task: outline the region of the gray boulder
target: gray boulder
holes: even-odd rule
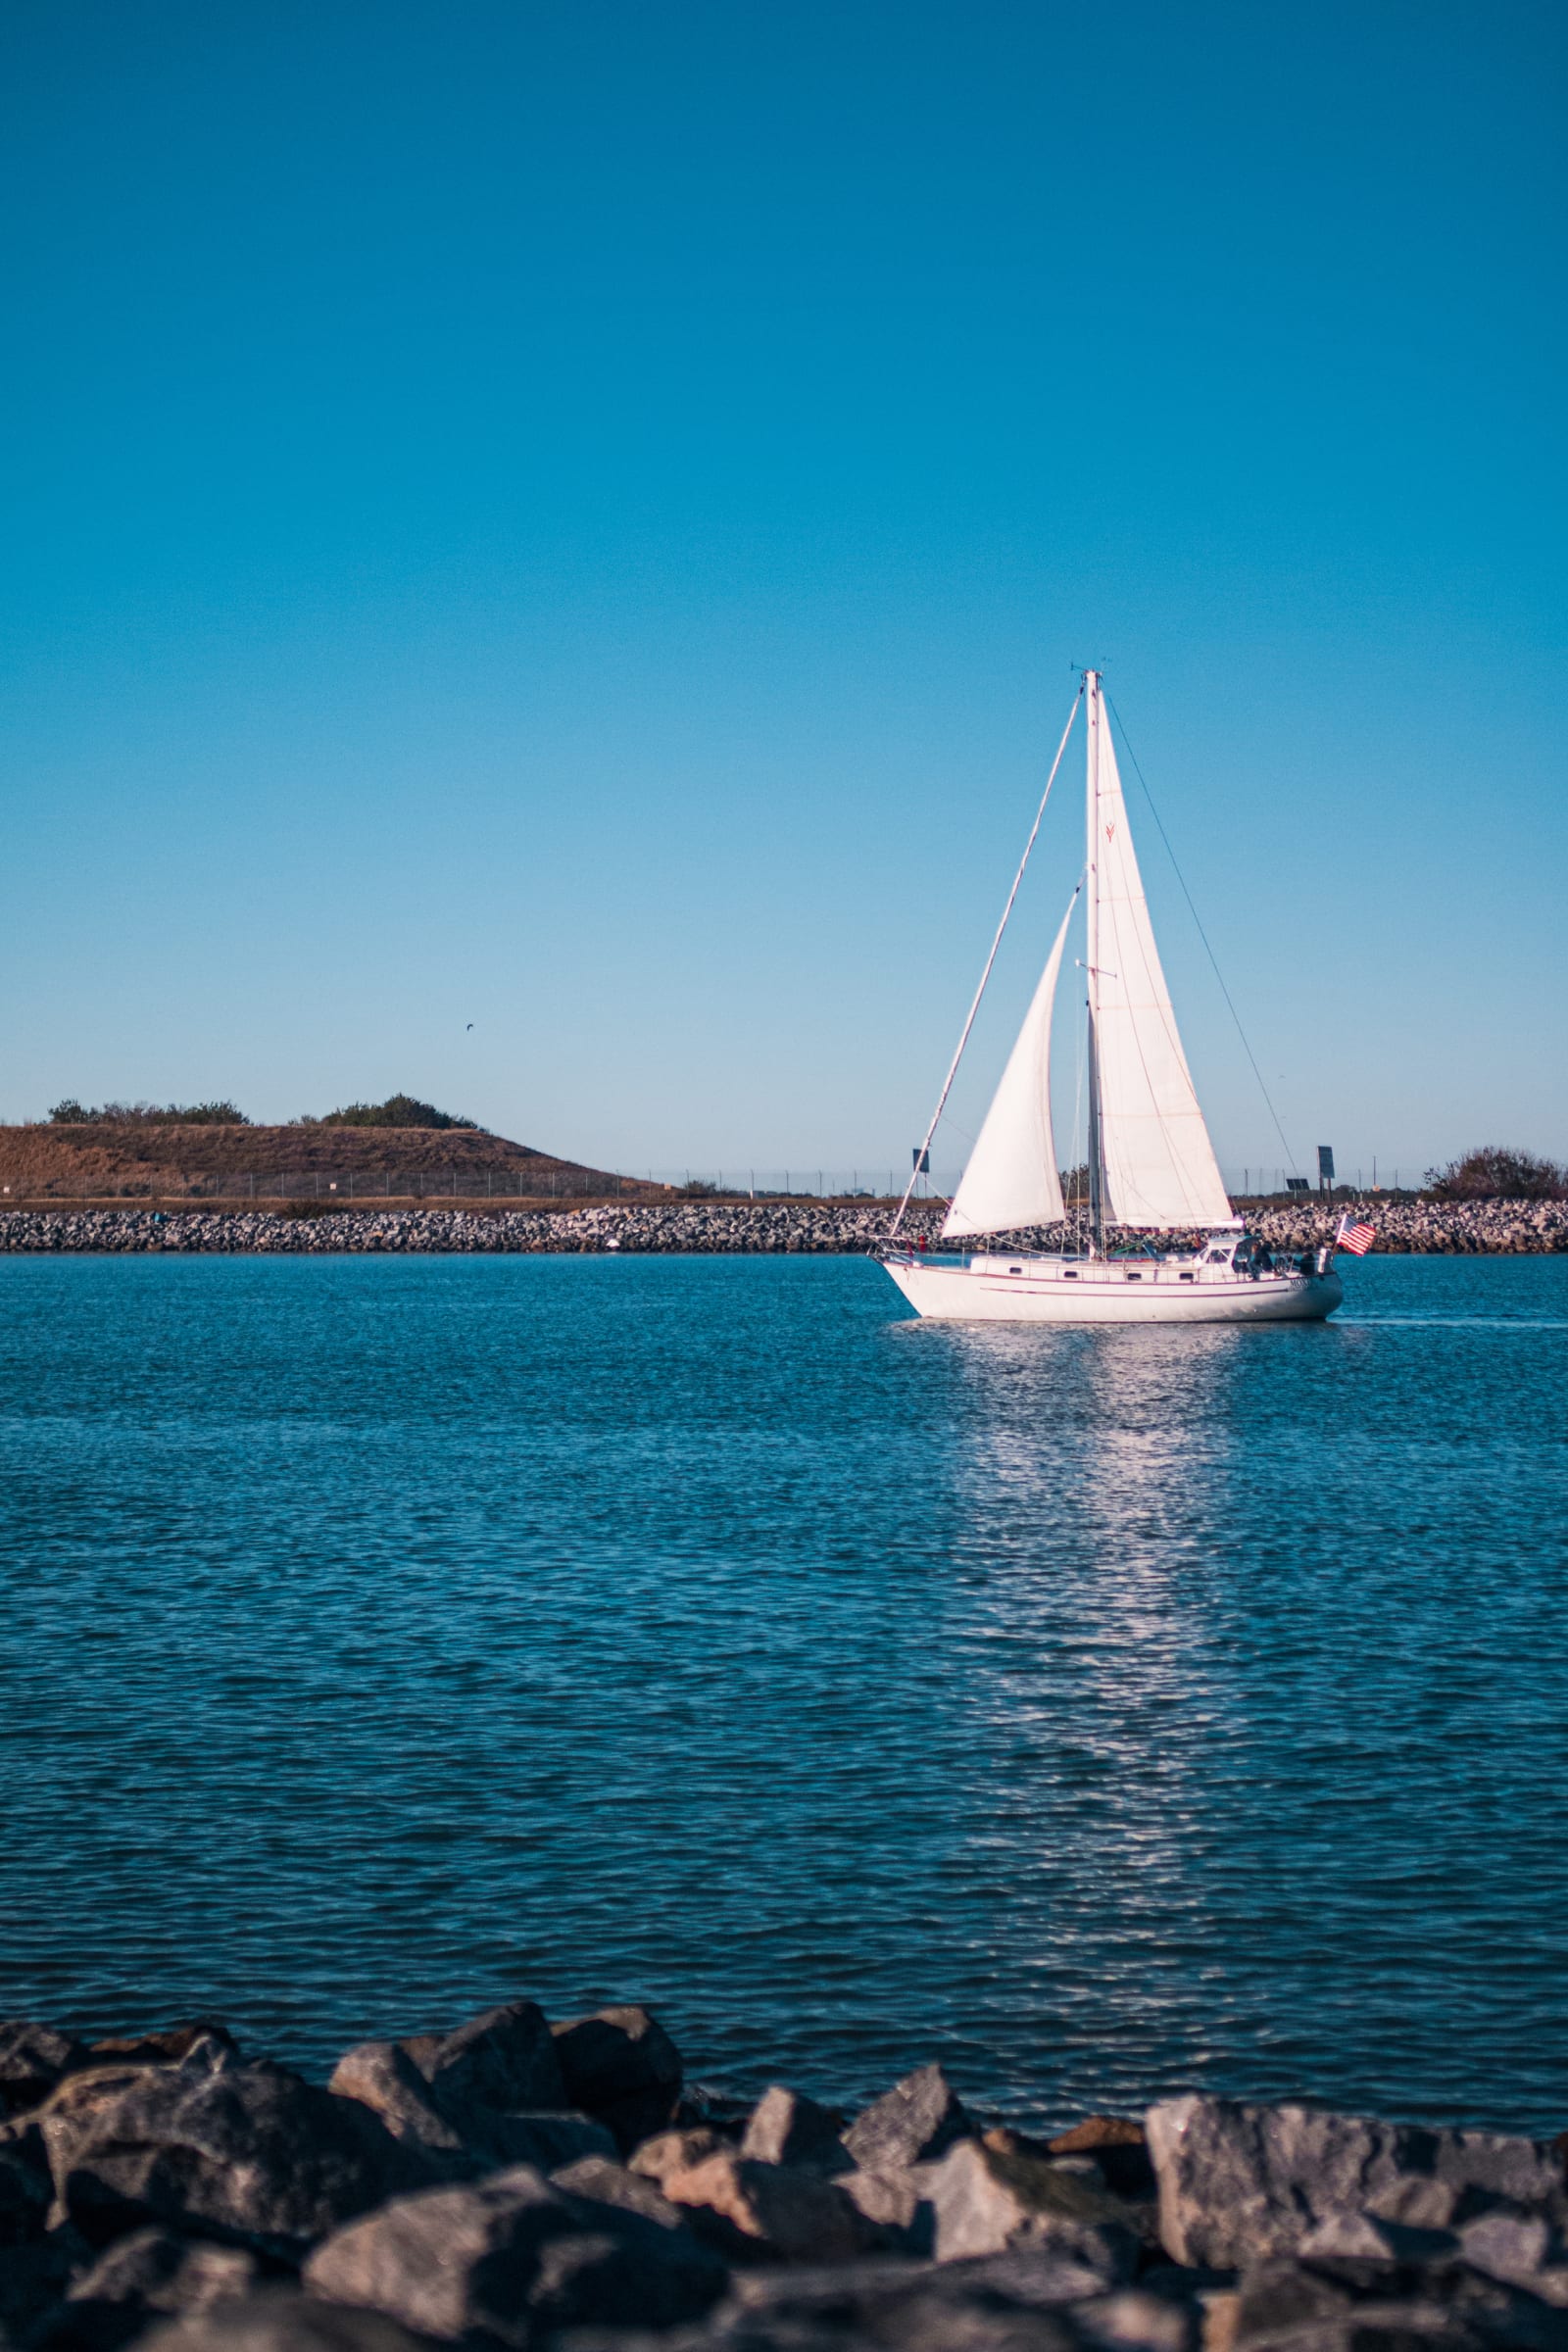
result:
[[[693,2229],[732,2261],[821,2262],[848,2260],[885,2242],[881,2232],[837,2183],[816,2173],[748,2160],[733,2148],[724,2148],[690,2165],[664,2173],[660,2184],[664,2198],[686,2211]]]
[[[967,2140],[956,2146],[939,2162],[922,2168],[925,2188],[935,2215],[935,2253],[940,2262],[996,2254],[1025,2246],[1050,2246],[1062,2262],[1082,2265],[1085,2296],[1130,2279],[1139,2257],[1139,2240],[1129,2210],[1105,2190],[1037,2159],[1004,2154]]]
[[[455,2118],[470,2107],[503,2112],[564,2109],[570,2106],[550,2026],[536,2003],[521,2001],[493,2008],[445,2034],[408,2036],[400,2043],[448,2115]]]
[[[288,2287],[274,2287],[238,2301],[220,2303],[206,2311],[157,2328],[139,2339],[136,2352],[427,2352],[427,2339],[420,2338],[380,2314],[322,2302]]]
[[[835,2176],[835,2185],[851,2200],[884,2246],[914,2257],[931,2258],[936,2248],[936,2218],[928,2187],[929,2168],[921,2166],[904,2169],[855,2170]]]
[[[1458,2231],[1458,2246],[1465,2262],[1478,2271],[1500,2279],[1518,2281],[1559,2307],[1568,2308],[1568,2241],[1559,2219],[1508,2207],[1498,2207],[1463,2224]]]
[[[35,2121],[29,2119],[0,2127],[0,2248],[20,2246],[39,2238],[46,2227],[54,2193],[43,2135]]]
[[[570,2338],[571,2352],[1200,2352],[1202,2305],[1185,2284],[1176,2293],[1123,2287],[1085,2299],[1082,2271],[1042,2248],[944,2266],[881,2258],[832,2268],[738,2274],[732,2296],[716,2310],[707,2328],[661,2339],[586,2335]]]
[[[60,2206],[98,2244],[150,2225],[240,2244],[288,2262],[298,2261],[314,2239],[398,2192],[424,2184],[433,2175],[421,2152],[396,2140],[366,2107],[309,2083],[286,2069],[259,2063],[189,2072],[186,2067],[97,2071],[67,2078],[38,2119]]]
[[[1343,2212],[1329,2215],[1304,2235],[1298,2249],[1300,2259],[1364,2261],[1418,2264],[1451,2257],[1459,2251],[1460,2241],[1453,2232],[1373,2218],[1367,2212]]]
[[[257,2259],[245,2249],[186,2239],[158,2229],[147,2229],[122,2238],[71,2281],[66,2301],[49,2326],[36,2335],[28,2352],[116,2352],[150,2327],[172,2316],[203,2312],[218,2302],[244,2296],[263,2282]]]
[[[355,2046],[339,2061],[327,2087],[337,2095],[358,2100],[376,2114],[394,2137],[423,2151],[448,2178],[471,2178],[525,2162],[546,2171],[587,2155],[615,2155],[615,2142],[606,2128],[589,2117],[568,2111],[514,2113],[496,2108],[454,2085],[451,2075],[438,2070],[428,2082],[401,2042],[375,2041]]]
[[[559,2024],[554,2029],[555,2046],[564,2083],[563,2104],[584,2111],[607,2125],[623,2153],[670,2124],[678,2108],[683,2077],[681,2058],[669,2036],[645,2008],[623,2005]]]
[[[614,2206],[637,2214],[666,2230],[688,2232],[691,2216],[666,2198],[652,2180],[601,2155],[590,2155],[551,2172],[551,2184],[569,2195]],[[710,2262],[718,2260],[704,2247],[703,2252]]]
[[[402,2042],[375,2039],[351,2047],[338,2062],[327,2083],[333,2095],[357,2101],[376,2115],[393,2137],[438,2157],[462,2161],[466,2150],[463,2136],[442,2111],[425,2077]]]
[[[854,2120],[843,2135],[844,2144],[857,2166],[870,2171],[905,2167],[936,2158],[961,2138],[972,2136],[976,2128],[937,2063],[908,2075]]]
[[[26,2020],[0,2021],[0,2115],[20,2114],[41,2102],[65,2074],[86,2061],[86,2049],[74,2035]]]
[[[11,2246],[0,2252],[0,2346],[11,2352],[25,2346],[29,2352],[60,2308],[74,2273],[90,2264],[91,2250],[75,2231],[67,2225],[30,2243]]]
[[[1154,2105],[1147,2117],[1148,2143],[1158,2183],[1160,2235],[1166,2250],[1179,2263],[1226,2268],[1298,2253],[1313,2233],[1334,2218],[1358,2215],[1424,2230],[1451,2230],[1496,2206],[1511,2206],[1560,2219],[1568,2210],[1562,2164],[1554,2148],[1544,2143],[1476,2132],[1427,2130],[1311,2110],[1298,2106],[1260,2107],[1191,2095]]]
[[[871,2261],[829,2272],[763,2273],[738,2278],[734,2293],[706,2327],[664,2335],[579,2331],[561,2348],[568,2352],[1564,2352],[1562,2315],[1525,2294],[1455,2268],[1424,2271],[1374,2263],[1268,2266],[1250,2275],[1240,2295],[1207,2278],[1166,2266],[1130,2284],[1085,2298],[1072,2272],[1042,2248],[940,2267]]]
[[[702,2316],[725,2289],[725,2272],[684,2230],[670,2228],[625,2205],[572,2196],[524,2166],[468,2185],[442,2188],[397,2199],[328,2237],[306,2264],[305,2283],[316,2295],[375,2310],[444,2342],[476,2340],[519,2349],[541,2334],[576,2325],[667,2327]]]
[[[1521,2289],[1484,2277],[1461,2263],[1403,2265],[1344,2258],[1309,2262],[1278,2261],[1252,2266],[1244,2277],[1225,2329],[1236,2352],[1568,2352],[1568,2316]]]
[[[771,2164],[783,2164],[834,2173],[849,2170],[851,2161],[840,2134],[840,2119],[808,2098],[780,2085],[772,2085],[762,2095],[747,2120],[740,2143],[741,2156]]]

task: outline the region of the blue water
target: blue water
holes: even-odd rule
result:
[[[874,1265],[833,1259],[0,1259],[0,2007],[108,2031],[215,2011],[256,2045],[319,2067],[352,2038],[443,2022],[520,1993],[563,2015],[619,1996],[653,2003],[703,2079],[741,2089],[778,2077],[847,2100],[938,2054],[977,2103],[1041,2121],[1196,2085],[1547,2131],[1568,2124],[1568,1260],[1368,1260],[1347,1271],[1348,1309],[1327,1328],[1045,1332],[912,1324]]]

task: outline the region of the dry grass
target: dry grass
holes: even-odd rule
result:
[[[434,1200],[440,1193],[466,1205],[482,1205],[487,1178],[507,1204],[576,1205],[590,1199],[659,1200],[671,1198],[667,1188],[607,1174],[501,1138],[464,1130],[312,1127],[122,1126],[0,1127],[0,1197],[12,1203],[131,1200],[151,1205],[220,1196],[232,1206],[243,1201],[253,1181],[259,1205],[287,1192],[327,1195],[333,1180],[345,1195],[350,1181],[368,1205]]]

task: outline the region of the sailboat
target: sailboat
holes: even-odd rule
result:
[[[1151,923],[1098,670],[1084,675],[956,1052],[880,1261],[919,1315],[941,1319],[1067,1323],[1265,1322],[1322,1320],[1343,1301],[1331,1248],[1281,1258],[1250,1241],[1227,1197],[1182,1046]],[[1018,1036],[940,1231],[951,1255],[900,1237],[990,976],[1081,703],[1087,717],[1086,861]],[[1054,1251],[962,1250],[963,1242],[1064,1223],[1066,1211],[1052,1124],[1050,1033],[1069,924],[1080,894],[1086,902],[1087,1195],[1075,1246]]]

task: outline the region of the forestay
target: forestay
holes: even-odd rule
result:
[[[943,1227],[944,1238],[997,1232],[1057,1222],[1064,1212],[1052,1128],[1050,1087],[1050,1042],[1054,1003],[1075,892]]]
[[[1096,895],[1095,1048],[1098,1069],[1103,1218],[1107,1223],[1146,1228],[1195,1228],[1224,1224],[1233,1215],[1185,1058],[1155,944],[1132,839],[1112,742],[1096,679],[1090,679],[1090,784],[1093,854],[1090,887]]]

